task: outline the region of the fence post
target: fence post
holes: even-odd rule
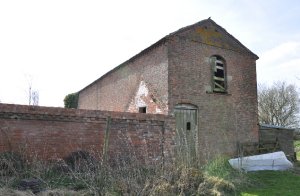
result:
[[[162,167],[164,171],[165,159],[164,152],[165,138],[165,122],[164,120],[162,127],[162,132],[161,147],[162,161]]]
[[[109,143],[109,135],[110,131],[111,117],[109,116],[107,117],[106,126],[104,138],[103,153],[103,163],[106,163],[107,159],[107,154]]]

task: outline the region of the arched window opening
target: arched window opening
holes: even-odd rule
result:
[[[226,92],[227,85],[226,84],[226,65],[224,59],[218,56],[212,56],[211,58],[212,76],[212,86],[213,92],[219,92],[223,93]]]

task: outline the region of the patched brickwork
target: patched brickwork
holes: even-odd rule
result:
[[[161,162],[165,159],[170,160],[173,150],[173,140],[175,129],[174,118],[162,115],[141,114],[80,110],[57,108],[0,104],[0,152],[12,151],[26,153],[29,157],[36,156],[45,160],[63,158],[74,152],[82,150],[87,151],[94,155],[98,158],[102,156],[105,132],[107,128],[108,119],[110,119],[108,130],[109,135],[108,158],[112,161],[127,157],[134,155],[138,160],[146,163],[155,162]]]
[[[155,97],[157,97],[151,90],[147,84],[143,81],[141,81],[137,91],[129,106],[127,111],[130,112],[141,113],[140,109],[144,107],[145,109],[145,113],[156,114],[162,114],[166,112],[167,110],[167,108],[165,104],[164,103],[160,103],[158,99]]]
[[[148,86],[156,96],[157,103],[161,105],[158,106],[162,109],[162,113],[167,114],[168,91],[167,86],[168,85],[167,81],[168,75],[167,70],[167,48],[163,43],[150,50],[147,50],[145,55],[141,54],[138,58],[134,58],[129,60],[96,81],[84,89],[79,94],[79,98],[78,109],[93,109],[124,112],[128,111],[130,104],[133,100],[137,91],[141,81],[146,82]]]

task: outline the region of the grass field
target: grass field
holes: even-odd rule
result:
[[[249,180],[254,184],[248,187],[244,188],[241,193],[242,196],[283,196],[300,196],[300,169],[298,169],[300,166],[300,140],[294,142],[298,162],[294,164],[296,168],[294,171],[265,171],[248,173]]]
[[[252,187],[251,186],[242,191],[241,195],[244,196],[295,196],[300,195],[300,175],[295,173],[291,171],[260,171],[262,172],[257,172],[249,173],[248,176],[253,182],[254,183]]]

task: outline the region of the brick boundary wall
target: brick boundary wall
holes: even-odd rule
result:
[[[161,162],[172,159],[174,150],[175,120],[173,117],[164,115],[114,112],[93,110],[87,110],[69,109],[49,107],[31,106],[7,104],[0,104],[0,153],[10,151],[24,154],[31,159],[35,157],[44,160],[48,160],[64,158],[76,151],[86,151],[94,156],[101,159],[104,152],[110,161],[123,160],[129,157],[133,157],[144,163]],[[107,147],[104,149],[105,143]]]

